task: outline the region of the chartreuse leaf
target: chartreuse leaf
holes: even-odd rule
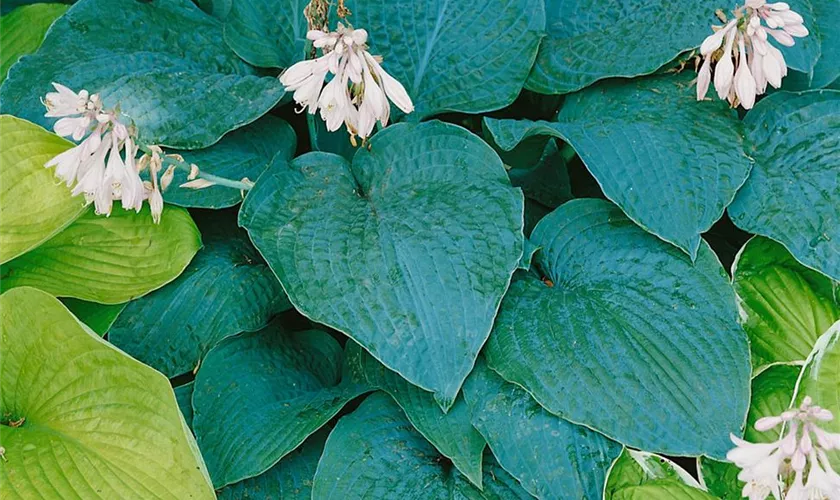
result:
[[[140,141],[189,149],[210,146],[227,132],[257,119],[277,103],[285,93],[277,78],[257,76],[256,71],[242,61],[224,43],[221,23],[203,12],[189,0],[159,0],[152,2],[129,0],[85,0],[75,5],[53,25],[39,50],[15,65],[0,90],[3,110],[42,125],[50,125],[54,119],[45,119],[40,98],[52,89],[49,82],[58,82],[76,90],[84,89],[101,95],[107,107],[119,106],[123,117],[137,125]]]
[[[776,441],[779,437],[781,426],[761,433],[754,428],[755,423],[760,417],[779,415],[790,407],[796,382],[801,370],[798,366],[780,364],[769,367],[752,379],[752,394],[746,429],[744,433],[744,439],[756,443],[764,443]],[[700,460],[699,467],[704,483],[710,492],[724,500],[738,500],[742,498],[741,493],[744,483],[736,480],[740,469],[733,464],[704,458]]]
[[[223,500],[276,500],[281,499],[310,500],[314,475],[329,432],[326,428],[322,428],[307,438],[305,442],[265,472],[256,477],[247,479],[223,488],[218,493],[218,499]]]
[[[342,418],[328,438],[315,474],[312,500],[339,498],[446,498],[489,499],[531,498],[514,479],[490,460],[485,460],[485,474],[483,480],[483,492],[476,489],[451,466],[447,466],[433,446],[411,425],[398,405],[387,394],[376,392],[368,397],[353,413]]]
[[[193,428],[216,488],[259,475],[270,468],[328,421],[350,400],[364,392],[366,388],[341,378],[342,348],[329,334],[319,331],[287,333],[275,325],[262,330],[225,339],[207,354],[196,376],[193,397]]]
[[[208,148],[194,151],[179,151],[185,161],[198,166],[202,172],[230,179],[239,180],[245,178],[254,181],[259,177],[273,159],[280,161],[289,161],[294,154],[297,144],[297,140],[293,129],[287,122],[271,115],[266,115],[254,123],[231,132],[223,137],[219,142]],[[210,208],[216,209],[234,206],[242,201],[244,193],[224,186],[212,186],[200,189],[179,188],[180,185],[188,181],[188,172],[176,168],[170,188],[163,193],[166,202],[185,207]]]
[[[730,447],[729,432],[740,434],[749,400],[749,354],[746,336],[738,324],[735,297],[723,268],[709,247],[703,243],[694,264],[685,254],[638,228],[608,201],[580,198],[566,203],[540,221],[529,239],[541,248],[533,261],[545,281],[532,273],[518,273],[507,292],[485,351],[489,365],[507,379],[524,387],[549,411],[572,422],[586,425],[630,447],[677,455],[707,455],[722,458]]]
[[[485,123],[499,147],[509,150],[530,136],[549,135],[561,138],[572,146],[601,186],[605,195],[619,206],[637,224],[686,251],[694,258],[700,245],[700,234],[708,230],[720,217],[749,173],[750,161],[743,151],[741,126],[733,111],[722,101],[697,102],[691,86],[692,74],[604,82],[568,97],[555,122],[539,121],[485,119]]]
[[[34,52],[42,43],[45,33],[52,23],[68,9],[67,5],[49,3],[51,4],[38,4],[23,6],[5,15],[0,18],[0,44],[4,48],[0,55],[0,84],[4,81],[11,66],[22,56]]]
[[[527,89],[546,94],[553,94],[573,92],[604,78],[615,77],[632,77],[652,73],[684,51],[696,47],[712,32],[711,25],[720,23],[713,13],[722,6],[710,0],[682,0],[654,3],[641,1],[618,3],[606,0],[545,0],[547,35],[542,44],[533,70],[526,84]],[[654,30],[651,25],[664,16],[668,17],[669,23]]]
[[[226,43],[243,59],[254,66],[286,68],[305,57],[307,22],[303,10],[309,4],[309,0],[238,0],[230,2],[230,8],[224,19],[224,36]],[[213,12],[220,8],[213,4]]]
[[[56,298],[36,289],[25,287],[11,290],[0,296],[2,321],[0,382],[2,386],[0,432],[4,455],[0,463],[0,477],[5,498],[135,498],[212,499],[214,495],[203,461],[178,409],[174,395],[167,379],[152,369],[123,354],[78,322]]]
[[[1,115],[0,120],[0,134],[4,138],[0,147],[0,220],[0,263],[4,263],[34,248],[54,235],[82,214],[85,208],[84,199],[71,197],[69,189],[62,183],[56,182],[52,170],[44,167],[45,163],[58,154],[70,148],[72,143],[49,132],[34,124],[9,115]]]
[[[170,282],[180,274],[201,246],[200,234],[186,210],[165,206],[160,224],[154,224],[147,205],[140,214],[115,207],[110,217],[99,216],[89,211],[61,232],[35,249],[3,265],[1,283],[4,290],[24,285],[38,288],[56,296],[69,297],[107,304],[119,304],[143,295]]]
[[[443,409],[450,408],[490,331],[495,313],[523,252],[522,222],[523,200],[520,190],[512,188],[500,160],[487,144],[460,127],[435,121],[418,124],[396,124],[378,133],[370,142],[370,149],[360,149],[351,163],[338,156],[314,152],[297,158],[289,165],[274,163],[250,192],[240,212],[240,222],[283,285],[295,307],[307,317],[348,334],[385,365],[419,387],[433,392]]]
[[[835,417],[833,420],[819,424],[824,430],[835,433],[840,432],[840,401],[840,320],[833,325],[818,339],[812,352],[808,358],[797,383],[796,396],[796,404],[799,405],[806,396],[811,398],[814,404],[830,410]],[[835,449],[828,453],[834,470],[840,470],[840,450]]]
[[[650,453],[625,449],[612,468],[604,493],[604,500],[613,500],[634,498],[641,500],[649,498],[656,500],[686,499],[711,500],[715,498],[703,491],[695,479],[686,471],[666,458]]]
[[[744,315],[742,323],[750,338],[753,365],[755,369],[777,362],[802,362],[808,357],[818,337],[840,317],[840,291],[837,284],[825,276],[802,265],[780,244],[762,237],[755,237],[748,242],[739,253],[733,266],[733,283]]]
[[[446,111],[476,113],[500,109],[512,103],[519,94],[534,62],[545,27],[545,9],[543,0],[356,0],[347,0],[345,4],[353,13],[351,20],[354,27],[368,30],[370,53],[384,56],[383,68],[404,85],[416,108],[408,119],[416,120]]]
[[[62,298],[61,301],[77,319],[89,327],[93,331],[101,336],[105,335],[120,314],[125,309],[126,304],[122,303],[116,304],[102,304],[80,300],[73,298]]]
[[[518,479],[527,491],[538,498],[569,498],[601,500],[607,474],[622,450],[621,445],[587,428],[570,423],[544,410],[523,389],[505,381],[480,359],[464,386],[464,395],[474,425],[487,441],[502,466]]]
[[[354,342],[349,342],[347,346],[347,364],[350,374],[371,386],[389,393],[403,410],[411,423],[444,456],[450,459],[458,470],[462,473],[474,484],[481,487],[482,473],[481,469],[485,440],[472,425],[467,407],[463,400],[459,398],[448,412],[444,413],[435,401],[432,393],[423,390],[411,384],[394,372],[389,370]]]
[[[199,219],[205,245],[178,278],[163,288],[129,303],[110,331],[109,340],[130,355],[171,377],[192,371],[211,348],[224,338],[245,331],[254,331],[266,326],[273,315],[291,307],[279,283],[248,239],[247,234],[236,226],[235,219],[226,213],[213,212]]]
[[[729,208],[729,214],[736,225],[746,231],[768,237],[782,243],[796,259],[836,280],[840,280],[840,203],[836,203],[840,194],[840,91],[824,90],[798,93],[779,92],[764,99],[749,112],[744,122],[750,146],[750,153],[756,163],[749,178]]]

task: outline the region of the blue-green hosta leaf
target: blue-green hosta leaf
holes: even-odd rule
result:
[[[837,21],[840,17],[840,0],[811,0],[815,24],[809,27],[812,37],[816,37],[819,41],[820,51],[820,56],[813,70],[811,81],[811,88],[820,88],[828,86],[840,76],[840,25]]]
[[[511,187],[501,162],[488,145],[460,127],[434,121],[421,124],[398,124],[381,131],[370,142],[371,150],[360,149],[351,163],[335,155],[312,153],[296,158],[290,165],[274,163],[249,194],[240,213],[240,221],[277,276],[295,307],[307,317],[346,333],[384,364],[414,384],[436,393],[436,399],[445,409],[451,406],[480,349],[488,337],[498,305],[523,252],[522,220],[523,200],[520,190]]]
[[[347,346],[347,365],[350,373],[372,387],[382,390],[391,395],[404,411],[415,428],[443,455],[450,459],[457,468],[474,484],[481,487],[482,473],[481,469],[485,440],[472,425],[467,407],[460,397],[448,412],[444,413],[435,401],[432,393],[423,390],[411,384],[394,372],[390,371],[355,343],[350,341]]]
[[[627,495],[636,487],[652,483],[660,485],[673,484],[700,490],[701,486],[689,473],[671,461],[664,457],[645,452],[625,449],[614,465],[610,472],[604,495],[604,500],[616,500],[624,498],[637,498],[641,500],[647,498],[633,496],[637,493]],[[696,493],[689,492],[688,496],[679,495],[671,497],[661,495],[649,497],[664,500],[678,499],[682,500],[695,498],[691,495]],[[711,500],[714,497],[701,495],[696,498]],[[673,486],[674,491],[689,491],[689,490]],[[653,488],[641,490],[655,492],[662,488]]]
[[[533,261],[545,278],[519,272],[503,302],[485,351],[489,365],[506,379],[525,387],[544,408],[573,422],[584,424],[628,446],[675,455],[707,455],[722,458],[730,447],[729,433],[741,433],[749,399],[749,354],[746,336],[738,324],[735,298],[726,273],[709,247],[704,242],[694,263],[678,250],[638,228],[615,207],[603,200],[581,199],[566,203],[539,222],[530,239],[541,248]]]
[[[523,389],[505,381],[480,360],[464,385],[464,395],[474,425],[486,439],[500,464],[518,479],[527,491],[538,498],[568,498],[601,500],[608,472],[622,451],[621,445],[587,428],[570,423],[546,411]]]
[[[106,304],[120,304],[141,296],[174,280],[186,267],[201,245],[200,235],[188,212],[181,208],[165,206],[159,224],[154,224],[147,205],[139,214],[116,207],[110,217],[99,216],[89,211],[55,236],[36,248],[3,265],[0,286],[5,289],[21,286],[31,286],[60,297],[71,297]]]
[[[2,320],[0,384],[3,389],[0,395],[0,440],[4,449],[0,470],[3,497],[17,499],[64,498],[114,499],[118,498],[213,499],[214,495],[202,458],[178,409],[173,392],[166,378],[116,349],[78,322],[58,300],[42,291],[26,287],[11,290],[0,296]]]
[[[309,4],[309,0],[231,0],[228,12],[224,18],[224,35],[226,43],[243,59],[254,66],[286,68],[305,57],[307,21],[302,10]],[[214,12],[220,8],[214,5]]]
[[[50,3],[24,6],[8,14],[4,14],[0,20],[0,44],[4,48],[0,56],[0,84],[4,81],[11,66],[22,56],[34,52],[42,43],[45,33],[52,23],[68,9],[66,5]]]
[[[0,145],[0,215],[0,263],[4,263],[36,247],[53,236],[81,215],[86,208],[82,197],[73,198],[67,186],[55,179],[53,170],[43,167],[47,161],[70,148],[72,143],[31,123],[9,115],[0,115],[0,133],[3,139]]]
[[[138,126],[141,142],[162,144],[188,149],[206,147],[214,143],[227,132],[257,119],[277,103],[284,94],[283,86],[274,78],[257,76],[256,71],[242,61],[224,44],[221,23],[203,12],[189,0],[157,0],[153,2],[130,0],[83,0],[74,6],[53,25],[39,50],[14,66],[0,90],[0,99],[4,111],[46,126],[54,120],[45,118],[40,98],[51,90],[50,82],[58,82],[76,90],[84,89],[101,95],[107,107],[119,106],[123,115]]]
[[[192,406],[192,397],[194,389],[194,382],[190,382],[188,383],[174,388],[174,391],[178,405],[188,427],[192,428],[193,413]]]
[[[527,137],[538,135],[549,135],[561,138],[570,143],[601,186],[605,195],[619,206],[633,221],[662,238],[680,247],[694,257],[700,245],[700,234],[708,230],[720,217],[749,173],[751,160],[743,153],[741,124],[723,101],[696,102],[690,82],[693,76],[684,74],[677,76],[661,76],[630,80],[605,82],[568,97],[555,122],[484,119],[499,147],[510,150]]]
[[[522,188],[526,197],[552,209],[573,198],[570,179],[568,173],[565,160],[554,139],[549,139],[545,144],[541,154],[537,160],[524,168],[512,168],[508,170],[512,185]]]
[[[196,3],[200,8],[209,14],[219,19],[224,19],[228,14],[232,7],[233,0],[197,0]]]
[[[86,325],[97,334],[103,336],[107,333],[111,326],[126,306],[124,303],[116,304],[102,304],[71,298],[62,298],[61,301],[77,319]]]
[[[365,28],[369,33],[370,53],[384,56],[383,68],[404,85],[416,108],[409,118],[416,120],[446,111],[477,113],[500,109],[513,102],[521,91],[535,58],[546,25],[543,0],[347,0],[346,5],[353,13],[351,20],[355,28]]]
[[[193,429],[216,488],[259,475],[270,468],[331,419],[350,400],[367,389],[341,377],[343,354],[340,345],[328,334],[318,330],[290,333],[284,332],[276,324],[262,330],[225,339],[209,352],[196,375],[193,398]]]
[[[226,500],[310,500],[314,475],[329,432],[326,428],[322,428],[306,439],[306,441],[268,470],[258,476],[241,481],[223,488],[218,493],[218,499]]]
[[[228,214],[214,212],[204,219],[199,219],[205,246],[176,280],[155,292],[129,303],[110,331],[109,340],[124,351],[172,378],[195,369],[210,349],[226,337],[245,331],[255,331],[265,326],[273,315],[291,307],[279,283],[248,239],[247,235]]]
[[[488,472],[483,479],[483,492],[476,489],[453,468],[444,465],[439,454],[408,421],[399,406],[386,394],[378,392],[371,395],[351,414],[342,418],[328,438],[315,475],[312,500],[323,500],[337,498],[407,498],[499,500],[532,498],[520,487],[516,481],[497,466],[485,460],[485,468]]]
[[[730,7],[710,0],[672,0],[663,2],[600,0],[545,0],[547,36],[543,41],[533,70],[526,84],[527,89],[546,94],[553,94],[573,92],[604,78],[615,77],[632,77],[652,73],[684,51],[698,46],[712,32],[711,25],[721,23],[714,15],[716,9]],[[666,18],[667,23],[657,23]]]
[[[749,336],[754,369],[778,362],[804,362],[810,353],[818,337],[840,317],[840,287],[827,277],[802,265],[780,244],[762,237],[755,237],[749,241],[739,253],[733,266],[733,284],[743,312],[742,324]]]
[[[752,379],[752,393],[744,439],[756,443],[766,443],[778,440],[781,427],[762,432],[757,431],[753,426],[760,417],[779,415],[790,407],[794,392],[795,385],[801,370],[799,366],[779,364],[768,367]],[[699,460],[699,467],[705,485],[711,493],[725,500],[740,500],[744,483],[736,480],[740,469],[730,462],[722,462],[704,458]]]
[[[745,127],[755,165],[747,181],[729,208],[729,213],[734,223],[743,230],[771,238],[783,244],[796,259],[836,280],[840,280],[840,205],[837,201],[840,197],[840,91],[824,90],[798,93],[779,92],[762,100],[745,118]]]
[[[236,180],[244,178],[255,181],[273,160],[288,161],[293,157],[297,144],[296,134],[288,122],[270,115],[266,115],[254,123],[231,132],[223,137],[219,142],[208,148],[194,151],[173,151],[181,154],[187,163],[197,165],[202,172]],[[209,208],[218,209],[232,206],[241,202],[244,194],[237,190],[221,186],[212,186],[197,190],[178,187],[188,181],[188,173],[181,169],[176,169],[171,185],[163,194],[166,202],[185,207]]]

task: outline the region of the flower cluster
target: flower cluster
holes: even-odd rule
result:
[[[345,124],[353,142],[357,134],[363,141],[370,136],[377,121],[386,127],[390,113],[389,98],[402,112],[411,113],[415,107],[402,84],[386,72],[380,64],[382,58],[371,55],[368,51],[366,30],[349,28],[340,23],[334,33],[311,29],[306,36],[322,53],[321,57],[296,63],[278,77],[288,91],[294,91],[294,100],[312,115],[319,109],[329,131],[335,131]],[[324,86],[328,74],[333,74],[332,79]]]
[[[735,18],[722,27],[714,27],[715,33],[704,40],[700,48],[700,54],[704,59],[697,78],[697,100],[704,99],[712,79],[711,63],[717,61],[714,73],[714,85],[720,99],[727,99],[733,107],[739,104],[746,109],[753,108],[756,96],[765,92],[768,84],[779,89],[783,77],[787,75],[787,66],[782,52],[769,42],[768,35],[784,46],[794,46],[794,37],[806,37],[809,32],[803,24],[803,18],[783,2],[767,3],[763,0],[747,0],[745,5],[735,11]]]
[[[111,215],[114,200],[120,200],[124,209],[140,212],[144,200],[149,200],[153,219],[159,223],[163,205],[161,186],[157,178],[162,162],[144,155],[140,162],[135,161],[138,147],[130,129],[120,122],[116,111],[105,109],[99,96],[83,90],[77,93],[59,83],[53,83],[56,92],[48,93],[43,101],[47,109],[46,117],[60,118],[53,126],[58,135],[83,142],[47,161],[46,167],[55,167],[55,175],[71,187],[73,196],[84,194],[87,203],[93,203],[97,214]],[[144,182],[139,175],[147,166],[151,166],[151,182]]]
[[[840,433],[830,433],[820,428],[818,423],[833,420],[833,414],[828,410],[812,404],[811,397],[805,397],[799,408],[785,411],[781,415],[761,418],[755,424],[755,429],[763,433],[784,423],[785,433],[775,442],[758,444],[747,442],[732,435],[731,438],[736,447],[727,454],[727,458],[742,469],[737,478],[746,483],[741,494],[751,500],[763,500],[772,494],[775,499],[796,500],[808,500],[817,499],[840,500],[840,476],[832,469],[827,452],[840,449]]]

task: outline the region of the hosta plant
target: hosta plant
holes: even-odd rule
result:
[[[840,489],[840,0],[638,2],[547,0],[85,0],[52,3],[18,0],[4,2],[0,19],[0,326],[0,498],[425,499],[429,498],[634,500],[707,499],[839,500]]]

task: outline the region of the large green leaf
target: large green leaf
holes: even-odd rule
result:
[[[391,395],[404,411],[412,425],[444,456],[450,459],[458,470],[462,473],[474,484],[481,487],[482,473],[481,469],[485,440],[472,425],[467,407],[460,397],[445,414],[435,401],[432,393],[423,390],[411,384],[394,372],[390,371],[355,343],[349,342],[347,348],[347,363],[350,373],[364,382]]]
[[[172,389],[165,377],[120,352],[79,323],[59,301],[46,293],[32,288],[18,288],[0,295],[2,320],[0,385],[2,383],[0,437],[5,452],[0,464],[0,477],[4,498],[69,498],[104,499],[129,498],[212,499],[214,495],[203,461],[178,409]]]
[[[193,429],[216,488],[259,475],[270,468],[326,423],[350,400],[364,392],[365,388],[341,377],[342,349],[329,334],[316,330],[292,333],[283,332],[278,326],[272,325],[263,330],[225,339],[207,354],[196,377],[193,398]]]
[[[541,135],[560,137],[572,145],[609,199],[614,201],[633,221],[662,238],[678,246],[695,258],[700,244],[700,234],[708,230],[720,217],[749,173],[751,160],[743,153],[741,124],[723,101],[696,102],[690,85],[691,75],[684,74],[679,76],[660,76],[627,81],[615,80],[602,83],[568,97],[555,122],[539,121],[485,119],[486,125],[500,147],[509,151],[528,136]]]
[[[273,315],[291,307],[279,283],[248,239],[247,234],[239,228],[229,214],[213,212],[199,219],[205,244],[183,273],[173,282],[154,292],[129,303],[110,331],[109,340],[130,355],[172,377],[194,370],[208,351],[222,339],[241,332],[258,330],[266,325]]]
[[[52,238],[35,249],[3,265],[0,286],[5,289],[21,286],[31,286],[61,297],[70,297],[107,304],[118,304],[141,296],[170,282],[181,273],[201,246],[200,234],[186,210],[165,206],[160,224],[154,224],[147,206],[140,214],[116,207],[111,217],[99,216],[90,211]]]
[[[415,120],[446,111],[476,113],[500,109],[513,102],[521,91],[535,58],[545,26],[544,2],[538,0],[347,0],[346,4],[353,13],[351,20],[354,26],[369,31],[370,52],[384,56],[383,68],[404,85],[416,108],[409,118]]]
[[[37,4],[24,6],[8,14],[4,14],[0,20],[0,44],[3,48],[0,58],[0,84],[4,81],[11,66],[22,56],[34,52],[42,43],[45,33],[52,23],[68,9],[67,5],[52,4]]]
[[[297,144],[295,132],[287,122],[271,115],[266,115],[254,123],[231,132],[223,137],[219,142],[208,148],[194,151],[178,151],[187,163],[197,165],[202,172],[235,180],[246,178],[254,182],[273,160],[288,161],[293,157]],[[185,207],[208,208],[216,209],[229,207],[241,203],[244,193],[232,188],[221,186],[212,186],[200,189],[179,188],[180,185],[188,181],[188,172],[176,168],[171,186],[163,195],[166,202]]]
[[[67,186],[55,180],[52,170],[44,167],[45,163],[55,156],[71,147],[71,143],[31,123],[9,115],[1,115],[0,120],[0,133],[3,139],[0,149],[0,216],[0,263],[4,263],[36,247],[60,231],[83,213],[85,206],[83,198],[73,198]]]
[[[314,475],[329,432],[325,427],[307,438],[305,442],[265,472],[256,477],[247,479],[223,488],[218,493],[218,499],[226,500],[310,500]]]
[[[601,500],[608,472],[622,451],[622,446],[591,430],[568,422],[544,410],[522,389],[505,381],[480,360],[464,385],[464,394],[474,425],[486,439],[501,465],[518,479],[527,491],[538,498],[568,498]]]
[[[340,498],[471,499],[522,499],[531,498],[512,477],[493,464],[485,463],[487,472],[483,478],[484,490],[479,491],[443,462],[437,451],[412,426],[398,405],[386,394],[378,392],[366,398],[356,411],[340,420],[328,438],[315,475],[312,496],[313,500]]]
[[[104,336],[126,306],[124,303],[114,304],[102,304],[80,300],[73,298],[62,298],[61,301],[79,321],[83,323],[100,336]]]
[[[255,120],[278,102],[284,93],[282,85],[274,78],[257,76],[255,70],[239,59],[223,42],[221,23],[203,12],[189,0],[159,0],[152,2],[129,0],[81,0],[55,23],[38,51],[15,65],[0,90],[0,97],[4,111],[46,126],[53,120],[44,117],[40,98],[51,90],[50,82],[58,82],[77,90],[84,88],[93,93],[100,93],[107,106],[119,106],[123,115],[138,125],[141,142],[162,144],[189,149],[205,147],[214,143],[226,132]]]
[[[304,58],[307,28],[307,21],[302,10],[309,4],[309,0],[233,0],[228,12],[224,19],[224,36],[227,43],[242,59],[255,66],[285,68]],[[214,12],[219,8],[214,5]]]
[[[533,70],[526,84],[528,89],[547,94],[567,93],[583,88],[601,79],[612,77],[632,77],[652,73],[684,51],[696,47],[712,32],[711,25],[720,23],[714,16],[715,9],[727,7],[710,0],[672,0],[664,2],[597,0],[546,0],[547,36],[543,41]],[[668,22],[656,22],[665,18]]]
[[[700,485],[689,473],[667,458],[650,453],[626,449],[616,461],[609,475],[608,481],[604,491],[604,500],[617,500],[623,498],[634,498],[645,499],[649,497],[635,497],[636,493],[632,493],[635,487],[651,484],[659,485],[674,484],[681,485],[691,489],[699,489]],[[663,500],[695,498],[689,495],[697,493],[688,493],[689,496],[676,495],[672,497],[665,496],[661,493],[650,498],[659,498]],[[641,491],[649,491],[654,495],[662,488],[650,488]],[[703,499],[714,498],[709,496],[699,496]],[[684,491],[679,488],[673,487],[675,491]]]
[[[804,361],[810,353],[818,337],[832,324],[840,318],[840,290],[837,283],[817,272],[807,268],[794,259],[782,245],[766,238],[756,237],[748,242],[739,253],[733,266],[733,282],[743,314],[742,323],[750,338],[753,366],[757,369],[772,363]]]
[[[744,438],[748,441],[756,443],[766,443],[778,440],[781,427],[762,432],[757,431],[753,426],[760,417],[779,415],[790,407],[796,382],[801,370],[798,366],[778,364],[769,367],[752,379],[752,394]],[[721,462],[704,458],[698,464],[705,485],[711,493],[726,500],[738,500],[742,498],[741,493],[744,484],[736,479],[740,469],[730,462]]]
[[[240,213],[240,224],[248,229],[250,236],[283,285],[295,307],[306,316],[348,334],[388,367],[414,384],[431,391],[444,409],[450,407],[490,331],[495,313],[523,251],[522,221],[523,199],[521,192],[511,187],[501,162],[489,146],[462,128],[434,121],[421,124],[399,124],[386,128],[370,141],[370,149],[360,149],[351,163],[338,156],[314,152],[297,158],[289,165],[276,163],[262,176],[248,196]]]
[[[840,131],[840,91],[823,90],[798,93],[779,92],[764,99],[748,113],[744,123],[750,144],[750,155],[755,158],[755,165],[749,178],[729,208],[729,214],[736,225],[745,231],[769,237],[783,244],[801,263],[840,281],[840,202]]]
[[[730,447],[729,433],[741,433],[749,399],[749,354],[746,336],[738,324],[735,298],[726,273],[709,247],[703,243],[694,264],[680,251],[638,228],[615,207],[603,200],[581,199],[566,203],[540,221],[529,239],[541,248],[533,260],[541,277],[520,271],[506,295],[485,351],[489,365],[506,379],[525,387],[544,408],[573,422],[588,426],[628,446],[675,455],[708,455],[722,458]]]

